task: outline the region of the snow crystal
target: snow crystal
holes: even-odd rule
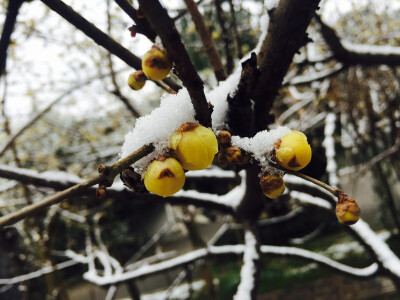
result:
[[[275,143],[284,136],[291,132],[291,128],[280,126],[275,129],[269,131],[265,130],[257,133],[254,137],[250,138],[243,138],[236,136],[232,136],[232,145],[240,148],[252,154],[255,159],[259,162],[264,172],[269,166],[269,162],[272,160],[271,153],[274,148]]]
[[[153,153],[136,162],[133,166],[138,174],[143,174],[149,162],[158,156],[166,152],[169,147],[169,140],[172,134],[185,122],[196,122],[194,117],[195,112],[187,90],[183,88],[176,94],[170,94],[161,99],[161,103],[159,107],[153,110],[151,114],[140,118],[136,122],[134,129],[125,136],[125,141],[121,149],[120,158],[123,158],[145,145],[153,144],[155,148]]]

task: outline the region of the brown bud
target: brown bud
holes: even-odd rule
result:
[[[222,145],[226,146],[230,146],[231,142],[231,134],[227,131],[220,131],[218,134],[217,138],[219,143]]]
[[[104,171],[105,167],[104,165],[100,164],[98,167],[98,173],[102,173]]]
[[[260,185],[263,192],[266,196],[272,199],[276,198],[281,195],[284,191],[285,189],[285,185],[283,179],[281,175],[273,175],[269,174],[264,176],[260,179]]]
[[[237,147],[230,147],[226,149],[225,152],[226,159],[229,164],[236,164],[240,163],[242,155],[242,154],[241,150]]]
[[[106,187],[101,185],[100,185],[96,191],[96,198],[99,199],[103,198],[106,194]]]
[[[347,225],[352,225],[356,223],[359,219],[360,217],[360,209],[355,200],[351,198],[350,198],[345,194],[343,193],[339,195],[339,199],[336,205],[336,215],[340,223]]]
[[[133,25],[127,29],[130,31],[131,37],[135,37],[137,32],[136,29],[136,25]]]

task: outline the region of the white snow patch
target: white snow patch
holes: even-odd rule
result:
[[[257,250],[257,241],[254,235],[251,231],[245,231],[245,247],[244,252],[243,263],[240,274],[241,279],[236,295],[234,296],[234,300],[251,300],[251,292],[254,287],[255,274],[256,270],[255,266],[255,262],[259,257]]]
[[[155,148],[153,153],[136,162],[133,166],[136,172],[142,175],[145,171],[149,162],[167,151],[169,147],[169,140],[172,134],[185,122],[196,122],[194,117],[195,112],[187,91],[184,87],[176,94],[169,94],[162,99],[159,107],[153,110],[151,114],[140,118],[136,122],[134,129],[125,135],[125,141],[121,149],[120,158],[123,158],[145,145],[153,144]]]
[[[355,44],[348,41],[342,40],[342,44],[344,48],[350,51],[355,52],[361,54],[382,55],[400,55],[400,47],[393,46],[387,45],[377,45]]]
[[[254,137],[250,138],[243,138],[236,136],[232,136],[232,146],[236,146],[252,154],[255,159],[259,162],[263,170],[263,171],[267,170],[272,159],[271,154],[274,148],[275,143],[284,136],[292,131],[287,127],[280,126],[275,129],[269,131],[265,130],[257,133]]]

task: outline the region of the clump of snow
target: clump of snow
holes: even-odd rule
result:
[[[187,90],[183,88],[176,94],[170,94],[162,98],[160,106],[152,111],[150,115],[144,116],[138,119],[133,130],[126,134],[124,143],[121,150],[120,158],[123,158],[145,145],[153,144],[155,149],[151,154],[136,162],[132,167],[140,174],[144,173],[150,161],[163,154],[169,149],[169,141],[172,134],[185,122],[196,122],[195,117],[195,112]]]
[[[269,131],[265,130],[257,133],[254,137],[250,138],[242,138],[238,136],[232,136],[232,146],[236,146],[252,154],[252,155],[259,163],[263,171],[265,171],[270,167],[270,163],[272,160],[272,152],[274,148],[275,143],[284,136],[291,132],[291,128],[280,126],[275,129]]]

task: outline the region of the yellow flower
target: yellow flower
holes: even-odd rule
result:
[[[282,176],[278,175],[265,175],[267,176],[263,176],[260,180],[260,185],[263,192],[266,196],[272,199],[276,198],[281,195],[284,191],[285,189],[285,185]]]
[[[296,131],[292,131],[281,139],[275,144],[275,148],[276,152],[275,154],[277,162],[283,167],[290,170],[297,171],[303,168],[310,162],[312,154],[311,148],[307,141],[307,137],[303,133]]]
[[[360,209],[354,199],[348,198],[343,199],[345,200],[339,200],[339,201],[336,206],[336,215],[340,223],[347,225],[352,225],[356,223],[359,220],[360,216]]]
[[[171,196],[180,190],[183,186],[185,182],[185,174],[183,168],[177,160],[173,158],[168,158],[162,157],[150,163],[144,175],[144,183],[147,190],[156,194],[163,197]]]
[[[153,80],[161,80],[165,78],[169,73],[172,67],[172,63],[167,53],[156,46],[153,46],[144,56],[142,62],[142,68],[145,75],[149,78]]]
[[[176,156],[182,165],[184,169],[191,170],[199,170],[207,168],[212,162],[216,153],[218,152],[218,143],[215,135],[211,129],[195,123],[187,122],[182,125],[172,136],[170,140],[170,146]]]
[[[142,89],[145,84],[147,79],[143,71],[141,70],[131,73],[128,79],[128,85],[134,90],[138,90]]]

